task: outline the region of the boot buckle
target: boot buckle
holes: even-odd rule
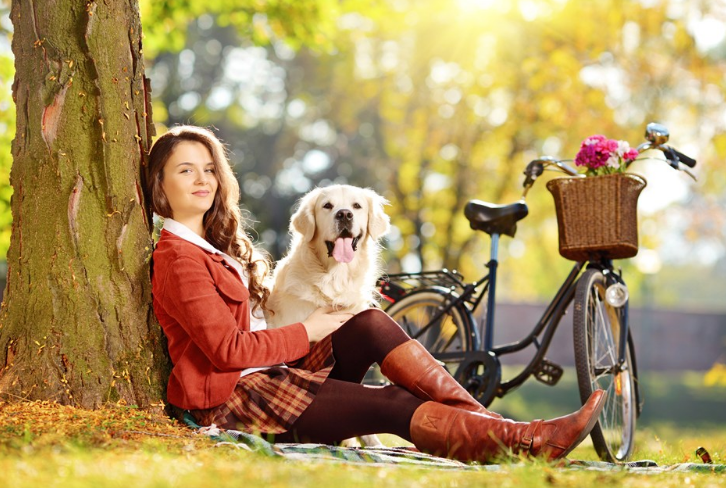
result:
[[[529,451],[531,447],[533,442],[533,438],[531,437],[523,437],[521,441],[520,442],[520,450],[523,452],[527,452]]]
[[[520,449],[523,452],[527,453],[531,448],[533,444],[534,440],[534,433],[542,420],[535,420],[530,422],[525,431],[519,443]]]

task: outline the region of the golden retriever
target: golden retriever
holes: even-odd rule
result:
[[[346,185],[335,185],[313,190],[302,198],[298,209],[291,218],[292,242],[288,253],[276,266],[272,281],[272,290],[267,305],[274,313],[267,316],[267,322],[270,327],[277,327],[302,321],[319,307],[330,306],[337,310],[356,313],[373,306],[376,300],[376,281],[381,271],[379,259],[380,249],[378,241],[390,228],[389,218],[383,208],[387,201],[372,190]],[[360,436],[361,444],[368,446],[384,446],[376,435]],[[350,447],[359,445],[355,439],[347,439],[342,444]]]
[[[276,266],[272,281],[272,291],[267,304],[275,314],[267,317],[270,327],[277,327],[302,321],[318,307],[331,306],[337,310],[356,313],[368,308],[376,301],[376,281],[381,271],[379,259],[380,251],[379,238],[386,234],[390,227],[389,218],[384,211],[385,199],[372,190],[346,185],[334,185],[312,190],[301,199],[299,207],[291,219],[292,242],[288,253]]]

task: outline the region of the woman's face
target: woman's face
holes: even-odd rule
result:
[[[204,215],[211,207],[218,188],[218,184],[212,155],[206,146],[201,143],[193,141],[185,141],[178,143],[163,168],[161,186],[172,210],[172,218],[184,224],[191,229],[197,231],[201,230]]]

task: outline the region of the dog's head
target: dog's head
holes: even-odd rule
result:
[[[302,240],[306,242],[315,241],[325,245],[329,257],[340,263],[348,263],[352,261],[359,246],[364,244],[369,237],[375,241],[387,233],[390,227],[389,218],[382,208],[388,203],[384,198],[372,190],[346,185],[334,185],[327,187],[314,189],[302,198],[298,209],[291,219],[292,228],[301,235]]]

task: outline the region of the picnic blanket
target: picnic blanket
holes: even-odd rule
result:
[[[503,465],[495,464],[471,464],[418,452],[406,447],[343,447],[323,444],[301,443],[271,443],[259,436],[240,431],[198,426],[190,415],[186,414],[183,421],[199,433],[217,441],[217,446],[229,446],[254,452],[271,457],[279,457],[290,460],[349,463],[372,465],[392,465],[444,469],[484,471],[498,471],[515,468],[517,463]],[[641,460],[620,464],[597,461],[570,460],[564,465],[564,469],[604,471],[622,471],[651,474],[669,472],[683,472],[726,473],[726,465],[720,464],[684,463],[662,466],[651,460]]]

